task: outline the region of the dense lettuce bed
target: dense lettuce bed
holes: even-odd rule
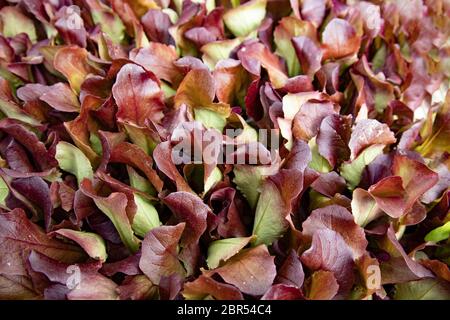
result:
[[[450,299],[450,214],[450,95],[448,91],[450,72],[450,2],[445,0],[379,1],[368,2],[328,0],[175,1],[159,0],[13,0],[0,2],[0,299]]]

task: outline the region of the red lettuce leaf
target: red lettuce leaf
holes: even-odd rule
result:
[[[163,226],[152,229],[146,236],[142,244],[142,255],[139,264],[140,269],[145,273],[154,284],[158,285],[163,276],[169,276],[173,274],[185,275],[185,271],[178,257],[177,247],[185,227],[185,223],[181,223],[175,226]]]

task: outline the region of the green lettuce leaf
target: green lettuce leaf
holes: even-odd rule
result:
[[[55,157],[61,169],[70,173],[77,177],[78,185],[84,178],[93,179],[93,172],[91,164],[89,160],[80,149],[69,143],[60,140],[56,148],[56,153]]]

